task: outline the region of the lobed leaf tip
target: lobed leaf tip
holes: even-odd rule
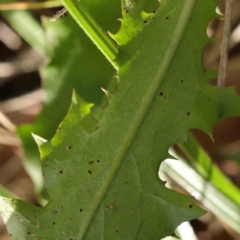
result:
[[[39,147],[43,145],[43,144],[47,142],[47,140],[33,133],[32,134],[32,135],[35,141],[38,146]]]
[[[121,23],[121,25],[119,31],[115,34],[113,34],[109,33],[109,34],[114,41],[116,41],[119,47],[123,47],[129,43],[130,42],[136,37],[137,37],[140,32],[142,32],[143,28],[147,26],[154,18],[154,13],[147,13],[143,11],[141,7],[137,5],[134,1],[133,1],[126,0],[122,1],[122,18],[118,19]]]
[[[108,97],[110,92],[108,91],[102,87],[101,86],[101,89]]]
[[[77,94],[75,89],[72,90],[72,95],[71,99],[73,104],[77,104],[79,102],[79,98]]]
[[[117,35],[115,34],[114,34],[109,31],[108,30],[108,34],[118,45],[118,42],[115,36]]]

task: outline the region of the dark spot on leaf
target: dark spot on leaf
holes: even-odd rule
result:
[[[112,210],[116,210],[116,207],[112,205],[107,205],[109,206],[105,206],[109,209]]]
[[[193,208],[193,205],[189,205],[189,208]]]
[[[55,225],[55,222],[52,222],[52,225]]]
[[[187,112],[188,117],[190,114],[190,112]]]
[[[181,83],[183,83],[183,80],[181,80]]]
[[[72,146],[71,148],[71,145],[69,145],[65,148],[68,150],[71,150]]]
[[[129,11],[130,10],[126,10],[126,15]]]
[[[164,112],[165,110],[166,109],[161,110]]]
[[[63,171],[61,170],[58,172],[61,174],[63,174]]]
[[[88,173],[91,174],[92,174],[91,170],[88,170]]]
[[[58,213],[57,209],[56,211],[55,209],[55,213]]]
[[[126,185],[128,182],[129,181],[125,181]]]
[[[146,24],[147,22],[148,21],[144,20],[143,23]]]
[[[80,209],[80,212],[83,212],[83,209]]]
[[[94,163],[93,161],[90,161],[89,164],[90,165]]]
[[[114,231],[117,233],[118,233],[118,230]]]
[[[100,163],[100,160],[97,160],[98,163]]]
[[[45,168],[46,167],[49,165],[45,164]]]
[[[163,96],[163,92],[160,92],[159,95],[162,96]]]
[[[156,13],[155,9],[152,13]]]
[[[152,17],[152,21],[153,20],[156,18]]]
[[[168,20],[170,18],[168,16],[164,19]]]
[[[29,235],[32,233],[30,232],[26,233]]]

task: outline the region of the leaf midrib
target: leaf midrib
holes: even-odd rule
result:
[[[153,83],[145,95],[144,100],[140,106],[138,111],[133,120],[131,125],[130,130],[126,136],[116,156],[113,160],[108,174],[101,188],[99,189],[98,194],[92,203],[89,209],[88,214],[81,226],[80,231],[78,235],[78,239],[83,239],[84,236],[98,207],[112,182],[121,163],[125,156],[127,151],[131,145],[144,119],[147,114],[153,100],[156,95],[162,81],[165,75],[184,34],[195,5],[197,0],[185,0],[184,5],[174,32],[166,50],[162,61],[157,71],[153,80]]]

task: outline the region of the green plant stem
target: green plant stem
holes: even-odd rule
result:
[[[117,46],[110,37],[103,30],[96,22],[86,11],[80,4],[75,5],[72,1],[66,0],[60,0],[75,20],[84,31],[89,37],[105,56],[115,68],[117,68],[116,64],[113,61],[118,53],[118,49]]]

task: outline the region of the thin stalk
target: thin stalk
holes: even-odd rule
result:
[[[229,41],[230,32],[231,28],[231,23],[232,5],[232,0],[226,0],[226,5],[225,16],[224,27],[223,36],[221,53],[219,69],[219,73],[217,86],[220,87],[225,87],[226,77],[226,70],[228,59]]]
[[[53,22],[54,21],[55,21],[63,16],[64,16],[65,13],[67,13],[67,9],[65,8],[62,9],[55,14],[55,15],[49,20]]]
[[[4,3],[0,3],[0,10],[5,10],[3,11],[12,10],[25,10],[32,9],[49,8],[58,7],[62,6],[61,2],[59,1],[47,1],[45,2],[20,2]]]
[[[116,64],[113,61],[118,53],[118,49],[117,46],[111,38],[107,34],[86,11],[80,4],[75,5],[72,1],[66,0],[61,0],[62,3],[66,8],[75,20],[84,31],[89,37],[105,56],[115,68],[117,68]]]

